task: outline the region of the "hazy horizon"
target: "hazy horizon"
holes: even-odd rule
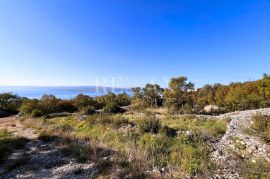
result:
[[[104,85],[4,85],[0,84],[0,87],[61,87],[66,88],[64,87],[70,88],[75,87],[90,87],[107,88],[124,89],[130,89],[134,87],[143,87],[148,83],[151,84],[158,84],[158,83],[152,80],[148,80],[150,81],[145,83],[145,84],[140,85],[126,86],[119,86],[118,84],[114,86],[113,83],[111,86],[107,85],[108,86]],[[246,80],[236,81],[232,81],[225,83],[218,82],[208,83],[200,83],[200,85],[197,85],[195,82],[195,88],[200,88],[208,84],[212,85],[217,84],[228,85],[232,83],[236,83],[240,82],[241,83],[251,81],[255,81],[261,79],[265,73],[263,73],[257,78],[250,78]],[[168,83],[164,85],[161,85],[162,88],[166,88],[168,87]],[[172,78],[168,78],[162,80],[170,82],[168,81]],[[188,78],[188,81],[190,81],[193,83],[192,79]],[[177,77],[176,75],[175,77]]]

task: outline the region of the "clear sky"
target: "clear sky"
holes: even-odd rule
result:
[[[206,83],[228,83],[232,81],[242,81],[258,79],[265,73],[270,73],[270,0],[150,0],[0,0],[0,85],[96,85],[96,81],[107,86],[130,86],[143,85],[148,82],[158,83],[162,86],[166,86],[167,78],[185,75],[199,87]]]

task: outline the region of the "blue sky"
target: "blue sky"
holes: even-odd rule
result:
[[[166,86],[168,78],[185,75],[199,87],[206,83],[213,83],[218,82],[227,84],[232,81],[239,81],[254,80],[260,78],[263,73],[270,73],[270,1],[264,0],[204,0],[199,1],[189,0],[42,0],[0,0],[0,85],[83,85],[96,85],[117,86],[121,87],[143,85],[149,82],[158,83],[162,86]]]

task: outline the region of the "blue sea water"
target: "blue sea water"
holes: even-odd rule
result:
[[[86,86],[70,87],[72,86],[58,87],[52,87],[46,86],[42,87],[24,86],[0,86],[0,93],[7,92],[11,92],[18,95],[22,97],[26,97],[31,99],[35,98],[39,99],[40,98],[45,94],[49,95],[53,95],[59,98],[64,99],[70,99],[82,93],[83,94],[88,95],[93,97],[98,96],[104,95],[110,92],[117,94],[125,92],[129,95],[131,95],[131,90],[127,88],[114,88],[104,87]]]

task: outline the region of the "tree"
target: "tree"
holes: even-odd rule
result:
[[[159,85],[155,84],[146,84],[146,85],[143,89],[143,94],[144,100],[147,105],[148,106],[152,106],[150,107],[156,106],[154,107],[160,106],[162,105],[163,95],[163,91],[164,91]]]
[[[217,85],[214,85],[215,96],[214,97],[215,104],[220,107],[226,107],[226,101],[225,101],[227,94],[228,96],[229,91],[229,87],[224,85],[219,84],[215,84]]]
[[[98,105],[99,108],[101,109],[105,107],[108,103],[113,103],[111,102],[115,103],[116,101],[116,95],[114,93],[110,92],[107,94],[102,96],[98,96],[94,99],[97,101]]]
[[[39,102],[40,110],[41,110],[43,114],[47,114],[59,112],[57,108],[58,106],[58,102],[59,104],[60,99],[57,98],[53,95],[43,95]]]
[[[181,76],[183,77],[173,78],[171,79],[169,83],[169,89],[176,91],[178,90],[181,91],[185,91],[185,92],[189,91],[194,90],[194,83],[188,82],[187,84],[187,77]]]
[[[153,106],[157,107],[162,105],[163,101],[163,88],[156,84],[146,84],[144,88],[136,87],[137,88],[132,88],[133,95],[132,100],[132,104],[133,108],[137,109],[141,109],[145,107],[153,107]]]
[[[133,94],[133,99],[137,100],[142,98],[143,97],[143,93],[141,87],[136,87],[131,89]]]
[[[259,90],[259,93],[262,97],[263,95],[264,100],[261,102],[261,106],[264,107],[269,107],[270,105],[270,75],[266,74],[264,74],[262,79],[257,82]]]
[[[125,93],[121,93],[121,94],[116,95],[116,101],[119,106],[126,106],[130,105],[131,101],[130,97]]]
[[[77,108],[81,108],[90,106],[94,106],[95,108],[96,104],[96,103],[92,97],[86,95],[80,94],[78,95],[73,99],[74,103]]]
[[[22,100],[20,97],[12,93],[3,93],[1,94],[0,95],[0,109],[12,112],[16,112],[21,104]]]
[[[109,113],[116,113],[121,112],[121,108],[120,108],[119,104],[118,104],[114,101],[108,101],[110,102],[106,103],[105,107],[103,108],[104,112]]]
[[[215,104],[215,98],[214,100],[215,94],[215,93],[214,89],[212,85],[206,84],[208,85],[206,85],[202,88],[197,90],[196,95],[196,104],[201,107],[204,107],[208,105]]]
[[[141,110],[145,107],[146,107],[144,103],[143,97],[144,95],[143,96],[143,91],[141,87],[134,87],[136,88],[132,88],[132,92],[133,94],[132,98],[131,103],[132,108],[137,110]]]
[[[194,89],[194,84],[190,82],[187,82],[187,77],[180,77],[176,78],[172,78],[169,83],[169,88],[164,91],[164,95],[165,103],[168,107],[170,111],[174,112],[178,111],[181,112],[185,112],[185,109],[189,111],[192,106],[193,102],[192,98],[192,92]]]
[[[253,82],[248,82],[244,83],[241,83],[233,84],[230,86],[230,90],[227,96],[226,97],[226,107],[233,111],[236,110],[255,109],[260,107],[261,106],[261,102],[264,100],[262,95],[259,94],[259,92],[257,84]]]

